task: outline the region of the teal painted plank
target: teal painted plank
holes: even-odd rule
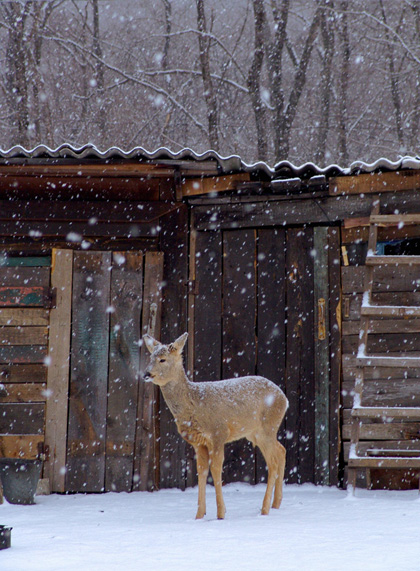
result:
[[[330,481],[329,470],[329,367],[329,295],[328,272],[328,227],[314,227],[314,307],[316,319],[315,324],[315,484],[329,485]]]
[[[24,287],[14,286],[16,287],[0,286],[0,307],[51,307],[51,292],[50,288],[38,286]]]
[[[0,255],[0,266],[7,267],[19,267],[23,266],[26,267],[44,267],[51,266],[51,256],[39,257],[11,257],[4,255]]]

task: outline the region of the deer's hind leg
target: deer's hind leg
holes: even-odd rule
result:
[[[262,515],[268,515],[272,498],[274,493],[273,507],[277,509],[280,505],[282,496],[282,485],[284,472],[285,458],[285,449],[277,440],[276,436],[272,435],[266,436],[261,436],[257,435],[255,439],[257,445],[260,449],[267,463],[268,473],[267,485],[261,512]]]
[[[276,443],[277,445],[279,461],[278,470],[278,476],[275,485],[274,497],[272,507],[276,509],[279,509],[282,500],[283,492],[283,484],[285,468],[286,458],[286,450],[284,446],[277,441]]]
[[[207,447],[203,445],[198,445],[194,447],[195,449],[197,466],[198,480],[198,506],[197,510],[196,519],[202,519],[206,513],[206,487],[207,479],[209,471],[209,453]]]

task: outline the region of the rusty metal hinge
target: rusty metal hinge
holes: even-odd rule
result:
[[[318,339],[321,340],[325,340],[326,338],[326,302],[324,298],[319,298],[318,301]]]

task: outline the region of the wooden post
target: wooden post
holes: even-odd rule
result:
[[[47,455],[44,467],[44,476],[49,479],[51,492],[65,492],[65,478],[68,400],[70,355],[72,282],[73,254],[72,250],[58,250],[54,249],[52,258],[51,285],[56,290],[56,306],[50,310],[50,326],[48,352],[48,360],[45,440]]]
[[[328,271],[328,227],[314,227],[314,285],[315,325],[315,456],[315,484],[329,485],[329,294]]]

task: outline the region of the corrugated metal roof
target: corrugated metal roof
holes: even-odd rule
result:
[[[420,169],[420,157],[405,156],[393,161],[385,158],[381,158],[372,163],[356,161],[346,168],[333,164],[323,168],[309,162],[298,166],[288,161],[280,161],[271,168],[267,163],[259,162],[248,164],[236,155],[224,157],[212,150],[199,154],[188,148],[175,152],[163,147],[151,152],[141,147],[135,147],[129,151],[125,151],[117,147],[111,147],[102,151],[92,144],[76,147],[68,144],[64,144],[54,149],[43,144],[28,150],[21,146],[15,146],[7,150],[0,149],[0,161],[5,162],[14,162],[20,159],[59,159],[70,158],[78,160],[93,159],[109,160],[118,159],[129,159],[151,161],[170,161],[176,163],[188,161],[202,162],[207,161],[215,161],[221,173],[244,172],[264,173],[271,180],[297,177],[305,179],[322,175],[326,177],[364,173],[370,173],[376,171],[393,171],[401,169]]]

